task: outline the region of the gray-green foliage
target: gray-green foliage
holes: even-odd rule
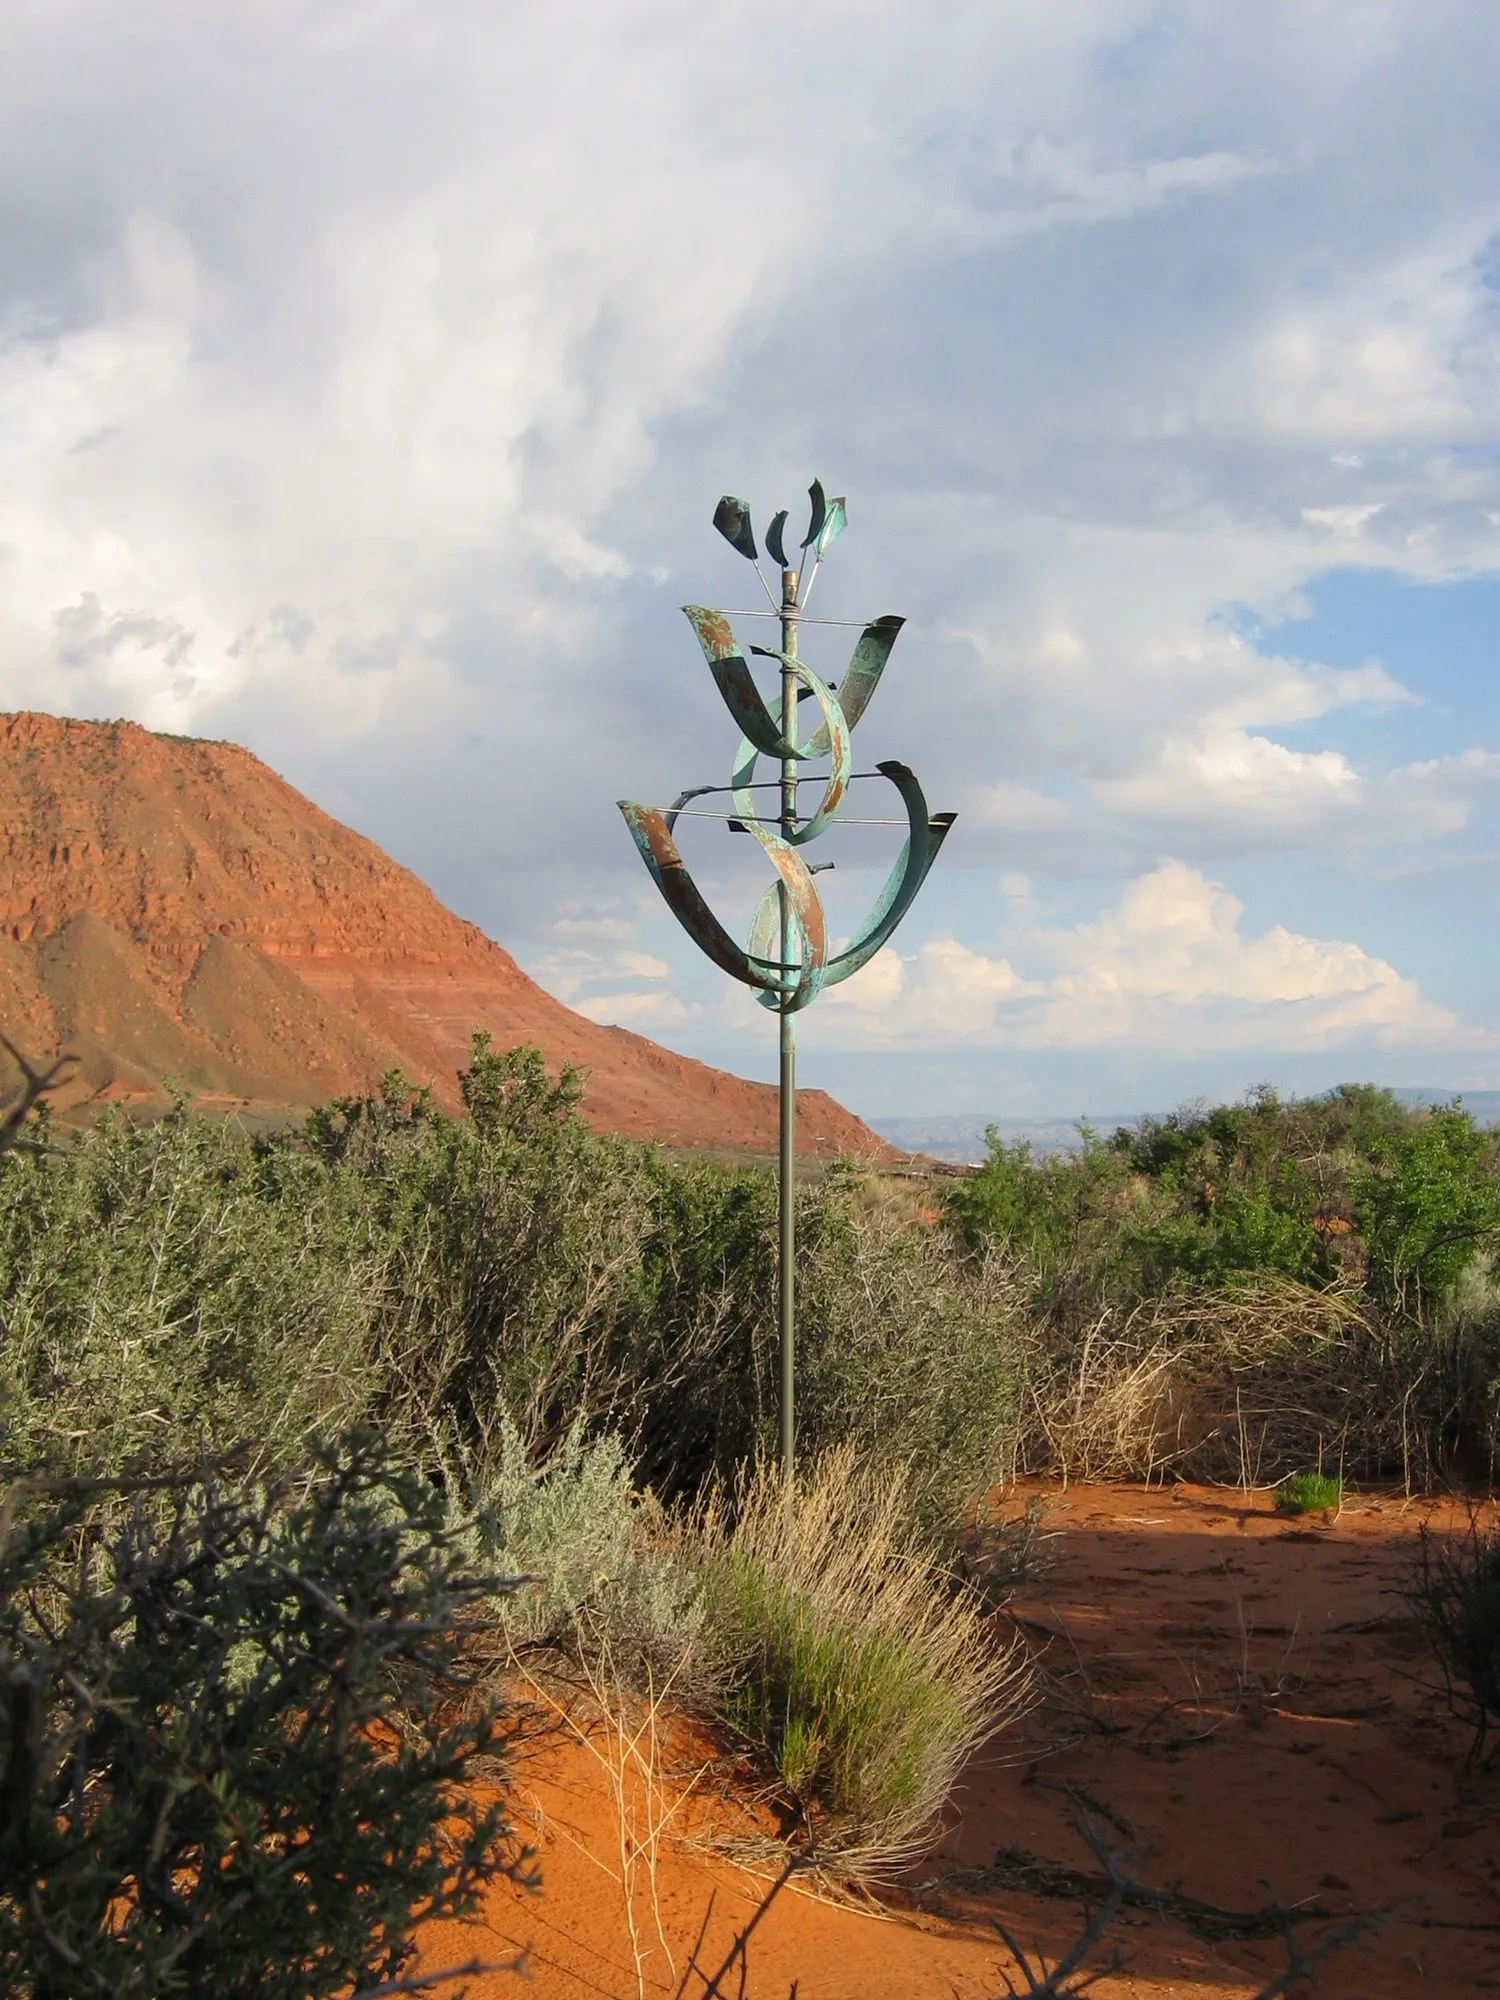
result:
[[[805,1219],[800,1301],[798,1429],[803,1443],[814,1453],[846,1442],[904,1466],[929,1518],[957,1520],[976,1496],[1013,1467],[1019,1417],[1025,1300],[1010,1271],[994,1259],[959,1260],[944,1232],[903,1221],[870,1196],[860,1175],[843,1169],[830,1177]]]
[[[499,1579],[477,1577],[444,1521],[442,1499],[369,1435],[353,1435],[289,1481],[270,1487],[210,1473],[130,1479],[128,1499],[107,1482],[33,1475],[8,1487],[0,1545],[0,1986],[17,2000],[85,2000],[85,1996],[305,2000],[399,1982],[421,1920],[468,1916],[496,1875],[531,1880],[499,1804],[464,1783],[472,1759],[495,1752],[501,1721],[475,1682],[462,1634]]]
[[[312,1432],[338,1430],[369,1408],[381,1381],[380,1359],[369,1337],[388,1275],[382,1246],[361,1235],[358,1209],[308,1155],[288,1146],[257,1146],[231,1125],[178,1111],[154,1126],[140,1129],[116,1114],[87,1139],[54,1150],[13,1153],[0,1162],[0,1406],[13,1456],[30,1457],[71,1449],[82,1463],[110,1468],[141,1454],[179,1457],[204,1444],[260,1439],[290,1450]]]
[[[558,1651],[607,1664],[612,1677],[637,1684],[672,1685],[679,1694],[703,1694],[710,1671],[701,1587],[692,1568],[660,1532],[659,1511],[637,1491],[629,1457],[618,1433],[606,1432],[589,1439],[576,1421],[546,1462],[537,1467],[516,1424],[503,1415],[484,1453],[454,1476],[450,1488],[473,1512],[476,1552],[485,1566],[525,1580],[495,1603],[494,1612],[510,1649]]]
[[[505,1412],[538,1463],[578,1425],[621,1432],[646,1479],[664,1492],[688,1490],[770,1443],[775,1423],[774,1180],[766,1170],[670,1160],[650,1148],[592,1133],[577,1113],[577,1077],[551,1077],[534,1049],[494,1053],[480,1036],[463,1080],[467,1117],[446,1117],[396,1075],[374,1096],[327,1106],[302,1131],[259,1137],[183,1110],[145,1130],[116,1117],[84,1137],[0,1161],[0,1397],[13,1451],[70,1449],[94,1466],[254,1439],[273,1467],[297,1458],[307,1438],[367,1418],[429,1467],[449,1448],[482,1457]],[[921,1466],[950,1490],[977,1484],[1000,1459],[1014,1392],[1004,1303],[929,1230],[872,1207],[856,1176],[834,1174],[801,1194],[804,1258],[802,1433],[810,1449],[850,1434]]]

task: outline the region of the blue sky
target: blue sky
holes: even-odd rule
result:
[[[571,1004],[751,1074],[771,1073],[770,1020],[694,954],[654,896],[613,806],[723,776],[732,736],[678,605],[749,602],[747,572],[708,526],[720,492],[795,508],[815,472],[850,501],[815,607],[831,617],[900,610],[910,621],[857,741],[862,763],[903,755],[959,827],[891,951],[804,1017],[802,1073],[869,1113],[1121,1111],[1273,1081],[1499,1086],[1500,697],[1500,37],[1484,0],[1271,0],[1236,8],[1134,0],[982,0],[709,11],[680,0],[295,0],[194,10],[177,0],[18,0],[0,19],[0,693],[6,703],[236,738],[422,874]],[[693,861],[734,927],[763,886],[749,845],[704,830]],[[849,926],[883,870],[877,834],[849,834],[828,887],[835,925]],[[833,673],[840,632],[807,649]]]

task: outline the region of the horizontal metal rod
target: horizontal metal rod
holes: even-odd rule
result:
[[[756,790],[780,790],[781,780],[759,782],[746,786],[726,785],[695,787],[692,792],[693,797],[724,793],[731,793],[741,789]],[[791,781],[797,784],[827,785],[828,780],[825,774],[798,777]],[[860,779],[871,779],[885,776],[879,772],[852,773],[846,783]]]
[[[674,817],[699,817],[730,821],[743,825],[747,823],[747,816],[736,813],[724,813],[683,808],[675,810]],[[840,827],[859,825],[906,826],[910,823],[906,819],[886,818],[864,818],[848,819],[838,818],[829,823]],[[779,818],[764,818],[756,816],[754,823],[774,828],[781,826]],[[671,813],[673,808],[663,808]]]
[[[847,627],[861,629],[876,621],[865,619],[811,618],[790,610],[764,610],[757,608],[726,610],[720,614],[726,617],[784,618],[789,623],[793,622],[811,625]]]

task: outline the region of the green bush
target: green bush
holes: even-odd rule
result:
[[[1109,1275],[1099,1262],[1113,1248],[1120,1217],[1132,1208],[1132,1188],[1116,1152],[1085,1127],[1080,1151],[1037,1159],[1026,1141],[1009,1147],[991,1127],[987,1161],[976,1173],[955,1183],[945,1205],[948,1221],[966,1247],[999,1250],[1034,1273],[1044,1296],[1052,1291],[1070,1268],[1087,1261],[1097,1279],[1106,1283]]]
[[[1428,1481],[1441,1470],[1490,1471],[1500,1456],[1500,1293],[1487,1274],[1500,1245],[1499,1137],[1479,1130],[1463,1108],[1410,1109],[1374,1086],[1345,1086],[1318,1099],[1286,1100],[1264,1087],[1236,1106],[1194,1107],[1085,1144],[1077,1156],[1042,1161],[993,1137],[988,1164],[949,1193],[945,1217],[964,1250],[1009,1261],[1028,1298],[1009,1357],[1025,1376],[1029,1464],[1039,1469],[1081,1445],[1081,1462],[1152,1469],[1169,1463],[1210,1477],[1245,1476],[1256,1465],[1285,1467],[1335,1439],[1361,1475]],[[1349,1330],[1328,1341],[1329,1314]]]
[[[1357,1216],[1369,1246],[1371,1288],[1381,1303],[1413,1318],[1430,1321],[1451,1299],[1467,1266],[1500,1232],[1500,1191],[1491,1168],[1492,1142],[1461,1107],[1435,1109],[1398,1136],[1380,1142],[1353,1178]]]
[[[548,1462],[572,1432],[619,1434],[639,1477],[669,1501],[771,1449],[778,1420],[774,1174],[682,1158],[591,1132],[578,1113],[579,1077],[550,1075],[535,1049],[497,1053],[481,1035],[462,1079],[466,1116],[450,1118],[395,1074],[373,1095],[325,1106],[301,1130],[256,1138],[183,1109],[146,1130],[117,1117],[85,1136],[0,1160],[0,1415],[15,1450],[110,1468],[146,1451],[182,1455],[253,1437],[270,1473],[297,1461],[309,1439],[366,1420],[429,1472],[463,1461],[476,1477],[508,1418],[533,1466]],[[1228,1424],[1251,1455],[1288,1470],[1347,1427],[1323,1394],[1334,1361],[1315,1294],[1337,1303],[1351,1408],[1403,1411],[1394,1458],[1382,1424],[1353,1469],[1362,1476],[1489,1463],[1500,1443],[1500,1310],[1478,1280],[1500,1236],[1494,1141],[1461,1112],[1408,1112],[1385,1093],[1351,1086],[1322,1099],[1191,1109],[1049,1161],[996,1143],[983,1170],[948,1185],[938,1229],[871,1175],[838,1167],[799,1188],[799,1439],[813,1453],[844,1439],[912,1464],[929,1521],[956,1529],[977,1494],[1022,1463],[1046,1466],[1111,1356],[1117,1434],[1100,1462],[1162,1464],[1158,1441],[1221,1475]],[[1308,1435],[1309,1379],[1320,1397]]]
[[[145,1129],[117,1116],[86,1136],[0,1161],[0,1283],[8,1329],[0,1353],[0,1414],[16,1451],[62,1453],[106,1469],[148,1450],[180,1454],[254,1438],[269,1470],[293,1463],[311,1438],[357,1421],[375,1421],[415,1464],[464,1455],[476,1467],[508,1419],[538,1464],[575,1428],[620,1431],[643,1478],[665,1494],[693,1491],[770,1443],[776,1427],[775,1184],[769,1170],[669,1159],[650,1148],[593,1133],[577,1114],[577,1077],[551,1077],[534,1049],[495,1054],[481,1035],[462,1080],[469,1116],[449,1119],[394,1073],[374,1095],[325,1106],[300,1131],[260,1137],[183,1109]],[[1000,1465],[1018,1387],[998,1288],[948,1255],[944,1239],[867,1203],[860,1175],[836,1172],[802,1190],[802,1431],[811,1449],[850,1433],[941,1469],[964,1499]]]
[[[21,2000],[84,2000],[84,1995],[222,1996],[222,2000],[310,2000],[397,1978],[413,1954],[412,1928],[424,1918],[466,1914],[495,1875],[530,1879],[498,1803],[464,1784],[471,1759],[495,1747],[495,1715],[486,1702],[465,1714],[461,1628],[497,1584],[471,1574],[432,1487],[400,1470],[370,1437],[355,1437],[297,1478],[260,1490],[203,1473],[109,1484],[32,1472],[11,1484],[0,1562],[0,1982]]]

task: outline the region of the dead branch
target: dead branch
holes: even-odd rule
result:
[[[60,1085],[70,1067],[76,1064],[77,1058],[69,1053],[63,1053],[45,1070],[37,1068],[0,1030],[0,1042],[20,1070],[23,1079],[21,1093],[0,1120],[0,1154],[13,1149],[26,1122],[37,1103]]]

